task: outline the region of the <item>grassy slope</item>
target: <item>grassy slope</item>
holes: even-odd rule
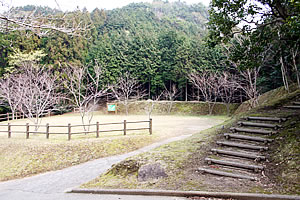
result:
[[[131,188],[164,189],[187,190],[203,190],[218,191],[222,190],[227,191],[276,193],[289,194],[299,194],[300,188],[300,147],[300,116],[290,111],[278,109],[283,105],[288,103],[294,99],[300,99],[300,89],[289,94],[285,92],[281,87],[260,97],[260,106],[245,113],[240,113],[230,120],[224,123],[225,129],[221,130],[219,126],[207,130],[193,136],[183,141],[180,141],[165,145],[154,150],[128,159],[114,166],[106,173],[100,176],[96,179],[81,186],[88,188]],[[220,137],[218,133],[223,132],[244,115],[263,116],[271,116],[288,117],[289,119],[284,125],[285,128],[281,130],[279,134],[274,137],[275,141],[270,148],[271,149],[269,157],[270,163],[267,163],[266,177],[263,182],[253,182],[249,184],[246,182],[241,181],[232,187],[228,186],[218,187],[213,183],[208,184],[200,181],[200,177],[196,173],[197,166],[203,164],[203,157],[209,153],[210,146],[216,138]],[[150,163],[155,163],[158,162],[165,168],[168,177],[163,179],[157,179],[145,182],[139,182],[137,179],[137,173],[140,166]]]
[[[282,109],[282,106],[287,105],[296,100],[300,102],[300,90],[294,86],[291,90],[290,93],[286,93],[283,88],[276,89],[268,94],[262,96],[261,101],[263,102],[261,106],[249,112],[251,115],[262,116],[273,116],[284,117],[288,119],[285,123],[283,123],[284,128],[280,130],[278,134],[272,136],[275,140],[270,149],[271,151],[269,157],[270,162],[267,164],[266,173],[269,177],[275,184],[275,188],[279,193],[290,194],[296,194],[300,195],[300,111],[292,110]]]

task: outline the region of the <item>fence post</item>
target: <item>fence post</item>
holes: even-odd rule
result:
[[[96,138],[100,137],[99,136],[99,122],[97,122],[96,125]]]
[[[124,135],[126,135],[126,120],[124,120]]]
[[[8,138],[11,138],[11,126],[9,122],[8,125]]]
[[[71,138],[71,124],[69,122],[68,127],[68,139],[70,142]]]
[[[25,116],[23,112],[23,119],[25,119]]]
[[[29,123],[26,123],[26,139],[29,139]]]
[[[51,115],[51,112],[49,110],[48,112],[48,117],[52,116]]]
[[[9,113],[7,113],[7,121],[11,120],[10,119]]]
[[[152,134],[152,118],[150,118],[149,121],[149,132],[151,136]]]
[[[46,139],[49,139],[49,123],[47,123],[46,126]]]

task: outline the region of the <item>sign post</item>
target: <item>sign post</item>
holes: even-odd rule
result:
[[[116,104],[107,104],[107,109],[108,113],[113,112],[116,114],[117,113]]]

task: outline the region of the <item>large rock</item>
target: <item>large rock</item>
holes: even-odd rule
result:
[[[155,164],[150,164],[139,167],[141,168],[138,171],[138,181],[147,181],[151,179],[156,179],[165,177],[169,176],[165,173],[165,171],[159,163],[153,163]]]

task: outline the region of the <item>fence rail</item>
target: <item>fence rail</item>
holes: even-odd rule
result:
[[[19,119],[24,119],[27,117],[23,114],[25,113],[18,112],[15,112],[14,116],[13,113],[10,113],[0,114],[0,121],[7,121]],[[48,112],[45,112],[40,115],[41,117],[46,116],[51,116],[51,112],[50,111],[46,111]]]
[[[0,133],[7,133],[9,139],[10,138],[11,138],[13,133],[25,133],[26,137],[26,139],[29,139],[31,133],[32,134],[44,134],[46,135],[46,139],[49,139],[50,135],[64,134],[68,135],[68,140],[71,140],[72,136],[72,135],[81,134],[88,134],[95,133],[97,138],[99,137],[100,133],[113,132],[119,132],[117,131],[123,132],[123,136],[127,134],[127,131],[140,130],[149,130],[149,134],[152,135],[152,119],[147,120],[149,121],[139,121],[127,122],[125,119],[123,122],[113,123],[101,123],[97,122],[96,124],[84,125],[71,125],[70,123],[67,125],[49,125],[48,123],[45,125],[31,125],[28,123],[25,125],[9,124],[11,123],[5,124],[0,124],[0,127],[7,127],[6,130],[0,130]],[[117,125],[115,124],[123,125],[123,129],[113,129],[105,130],[99,129],[104,126],[111,125]],[[127,125],[130,124],[134,124],[141,123],[148,123],[148,127],[132,128],[128,128]],[[65,128],[65,132],[50,132],[51,128]],[[75,129],[72,133],[72,128],[76,128],[77,127],[81,127],[85,130],[81,131],[76,131]],[[17,130],[12,130],[13,127],[24,127],[23,131]],[[45,131],[38,131],[38,127],[39,128],[42,128],[41,127],[45,128]],[[37,128],[37,129],[34,130],[30,130],[31,127],[33,127]],[[88,130],[84,129],[88,127]]]

